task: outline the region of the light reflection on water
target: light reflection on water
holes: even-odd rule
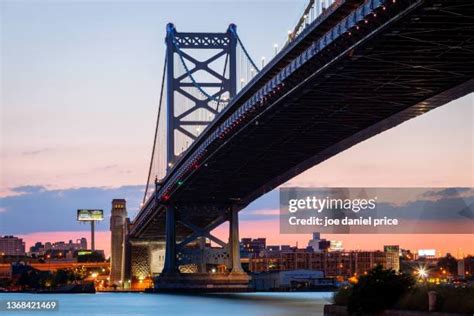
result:
[[[279,292],[275,293],[251,293],[229,294],[213,294],[197,296],[165,294],[121,293],[73,294],[42,294],[38,295],[23,293],[0,293],[0,300],[59,300],[59,312],[4,313],[8,315],[47,315],[51,316],[58,315],[148,315],[223,315],[227,316],[240,315],[323,315],[323,304],[330,302],[332,294],[324,292],[312,292],[288,293]]]

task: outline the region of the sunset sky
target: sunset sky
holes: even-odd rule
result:
[[[268,1],[69,1],[0,1],[1,38],[0,145],[0,234],[22,235],[29,247],[34,241],[69,240],[88,235],[88,228],[75,222],[75,209],[80,208],[104,208],[109,215],[111,198],[127,198],[130,216],[135,215],[143,192],[151,149],[165,48],[164,41],[166,23],[173,22],[179,31],[225,31],[230,23],[237,24],[239,34],[254,59],[272,58],[275,42],[281,47],[286,38],[287,31],[295,25],[307,0],[276,1],[269,5]],[[474,187],[474,94],[470,94],[361,143],[290,180],[285,186],[326,187]],[[386,243],[397,244],[410,249],[435,248],[443,252],[474,254],[474,240],[472,235],[386,235],[332,236],[327,237],[342,240],[348,249],[379,249]],[[267,237],[269,245],[279,243],[306,246],[309,235],[280,235],[274,204],[278,196],[273,191],[241,214],[241,237]],[[108,250],[108,221],[98,225],[98,246]],[[215,231],[222,238],[227,234],[224,226]],[[269,215],[255,220],[251,214]]]

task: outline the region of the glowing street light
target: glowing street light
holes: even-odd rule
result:
[[[420,267],[416,270],[416,274],[421,278],[426,278],[428,276],[428,272],[424,267]]]

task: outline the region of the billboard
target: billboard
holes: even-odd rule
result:
[[[78,209],[77,212],[77,220],[80,221],[100,221],[104,219],[103,212],[103,210],[97,209]]]
[[[419,249],[418,252],[418,256],[421,257],[435,257],[436,255],[436,250],[434,249]]]
[[[80,256],[89,255],[93,254],[93,251],[87,250],[81,250],[83,251],[78,251],[77,255]]]

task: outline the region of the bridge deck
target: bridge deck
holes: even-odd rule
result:
[[[474,75],[474,2],[466,0],[436,0],[418,1],[398,0],[387,2],[385,9],[379,7],[352,28],[336,37],[300,67],[296,69],[258,106],[245,116],[223,137],[209,144],[205,153],[195,168],[182,179],[183,185],[169,187],[168,192],[172,200],[184,204],[238,204],[244,205],[304,170],[373,135],[404,121],[422,114],[453,99],[472,91],[472,79]],[[134,231],[142,238],[155,238],[163,235],[164,223],[161,212],[155,212],[150,226],[140,216]],[[220,211],[197,207],[187,211],[183,209],[181,215],[201,227],[217,219]],[[307,47],[324,32],[317,30],[302,39]],[[178,237],[188,235],[190,231],[181,226],[177,232]],[[212,127],[205,132],[203,139],[213,132]],[[432,98],[448,90],[441,98]],[[275,69],[283,67],[275,63]]]

